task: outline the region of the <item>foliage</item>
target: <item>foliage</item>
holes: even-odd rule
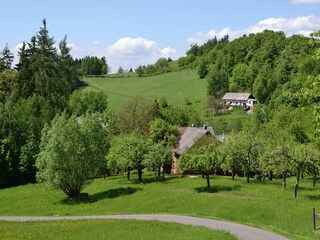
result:
[[[98,76],[103,75],[108,73],[108,68],[106,59],[103,56],[101,59],[95,56],[87,56],[82,59],[78,59],[77,62],[80,75],[85,76]]]
[[[183,154],[182,155],[179,160],[179,167],[186,170],[192,170],[195,172],[205,175],[207,180],[207,188],[210,189],[210,175],[214,173],[214,171],[219,165],[219,152],[216,144],[211,144],[207,145],[204,145],[197,148],[195,148],[188,152]]]
[[[2,52],[1,51],[0,60],[0,73],[4,71],[4,70],[8,70],[12,68],[11,67],[14,57],[13,53],[11,53],[9,48],[7,43],[6,45]]]
[[[69,107],[72,114],[79,116],[83,115],[87,113],[99,113],[102,118],[104,122],[108,122],[110,117],[110,113],[108,109],[108,95],[102,92],[98,92],[86,91],[77,90],[73,92],[73,93],[70,97],[69,103]]]
[[[207,81],[207,94],[210,96],[220,96],[228,91],[235,92],[252,92],[257,99],[262,103],[268,103],[273,97],[280,98],[281,94],[273,96],[276,90],[282,92],[284,86],[294,88],[298,85],[307,84],[306,79],[308,75],[316,76],[320,73],[320,69],[315,59],[311,57],[317,46],[319,41],[315,32],[314,36],[313,44],[310,44],[310,38],[297,35],[286,37],[284,33],[265,30],[264,32],[245,35],[230,42],[227,36],[221,39],[214,38],[209,40],[202,45],[193,44],[187,52],[187,56],[179,58],[177,62],[182,69],[190,68],[196,69],[200,78],[206,77]]]
[[[98,173],[104,167],[104,159],[107,149],[106,134],[106,130],[98,119],[98,115],[94,114],[81,116],[81,121],[77,121],[75,114],[70,117],[64,112],[61,116],[57,116],[52,122],[52,126],[45,126],[41,140],[40,151],[36,161],[36,165],[38,170],[37,175],[37,180],[61,189],[66,194],[70,197],[77,197],[85,186],[89,183],[92,178],[96,177]]]
[[[168,72],[174,71],[174,68],[168,63],[173,61],[169,58],[168,59],[164,58],[159,58],[156,63],[147,65],[148,66],[141,66],[141,65],[136,68],[135,71],[138,77],[143,77],[157,75],[162,74]]]
[[[149,123],[157,117],[157,113],[154,110],[154,105],[140,98],[134,98],[125,105],[120,111],[115,114],[114,121],[113,130],[112,128],[114,134],[121,134],[130,133],[134,131],[138,132],[143,135],[148,135],[149,131]]]
[[[144,163],[145,157],[148,151],[148,146],[146,140],[140,135],[136,133],[132,133],[130,134],[120,135],[114,138],[111,143],[110,150],[107,156],[107,164],[109,169],[115,171],[128,171],[128,178],[130,178],[130,171],[133,169],[137,169],[138,172],[139,182],[142,182],[142,170],[145,166]]]
[[[158,118],[151,122],[150,123],[150,130],[149,137],[153,143],[159,143],[163,142],[166,145],[172,146],[176,146],[177,145],[177,141],[179,134],[180,134],[177,126],[176,125],[172,125],[160,118]]]
[[[148,151],[145,156],[144,161],[144,165],[150,170],[154,171],[155,177],[155,181],[157,181],[157,172],[159,172],[160,174],[160,171],[161,167],[164,175],[164,170],[165,166],[170,165],[171,167],[172,158],[172,154],[171,147],[162,142],[158,142],[160,143],[150,143],[148,147]]]

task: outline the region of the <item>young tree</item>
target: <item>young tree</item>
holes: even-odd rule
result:
[[[120,135],[114,138],[111,144],[110,150],[107,156],[108,168],[119,171],[128,171],[128,179],[130,179],[130,171],[133,169],[137,169],[138,173],[138,177],[140,184],[142,181],[142,171],[144,167],[144,160],[146,155],[148,151],[148,147],[147,143],[142,136],[136,133],[132,133],[130,134]]]
[[[144,164],[147,168],[152,170],[154,171],[155,181],[157,181],[157,173],[158,171],[158,176],[159,178],[160,168],[164,168],[164,166],[171,163],[172,159],[172,153],[171,148],[164,143],[158,142],[160,143],[150,143],[148,151],[144,159]],[[164,177],[164,170],[163,172],[163,179]]]
[[[0,60],[0,73],[5,70],[11,69],[12,61],[13,63],[14,56],[9,49],[8,44],[6,44],[6,45],[2,52],[1,51]]]
[[[61,189],[65,193],[70,197],[77,197],[90,180],[95,177],[105,164],[105,156],[107,149],[106,130],[98,119],[98,116],[94,114],[81,117],[81,123],[77,122],[75,114],[70,117],[64,112],[61,116],[57,116],[53,121],[51,127],[47,125],[45,128],[41,139],[40,152],[36,160],[36,165],[38,169],[37,176],[37,180]]]
[[[215,144],[211,144],[207,145],[204,145],[182,155],[179,161],[179,167],[186,170],[192,170],[206,176],[207,186],[207,187],[209,191],[211,187],[210,180],[210,175],[214,173],[214,170],[218,167],[219,163],[219,153],[217,149],[217,145]]]
[[[233,137],[226,141],[225,146],[228,150],[226,155],[231,161],[228,167],[235,167],[239,164],[244,172],[246,176],[247,184],[250,180],[250,172],[256,172],[257,174],[258,169],[259,153],[262,145],[256,133],[247,129],[236,134]],[[236,158],[238,162],[233,162]]]

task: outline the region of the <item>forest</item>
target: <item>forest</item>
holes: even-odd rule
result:
[[[178,143],[179,127],[204,124],[208,117],[194,110],[171,105],[164,99],[149,102],[139,98],[132,99],[120,110],[116,112],[108,108],[108,96],[102,92],[91,92],[82,90],[81,76],[102,75],[109,73],[106,57],[99,58],[87,56],[82,59],[75,59],[71,56],[66,37],[60,41],[57,48],[54,38],[50,36],[45,21],[37,34],[23,44],[19,51],[19,62],[12,67],[13,55],[6,46],[0,54],[0,109],[0,188],[39,181],[48,182],[64,191],[69,196],[77,196],[92,177],[104,175],[106,168],[113,173],[126,172],[129,179],[131,170],[137,170],[141,182],[143,169],[149,169],[154,172],[156,181],[160,176],[160,169],[171,163],[171,151]],[[253,117],[239,130],[230,134],[230,138],[223,144],[213,141],[205,141],[189,151],[181,159],[180,167],[207,176],[207,185],[210,189],[209,176],[219,168],[226,174],[235,175],[235,170],[241,169],[248,181],[254,176],[259,179],[279,177],[283,179],[283,187],[286,187],[286,177],[296,176],[295,198],[296,197],[300,178],[306,175],[313,177],[315,183],[320,171],[320,109],[318,105],[320,95],[320,48],[319,41],[320,31],[308,37],[297,35],[286,37],[285,33],[266,30],[261,33],[246,35],[231,41],[227,35],[221,39],[214,38],[201,45],[192,45],[184,57],[179,58],[173,68],[171,59],[160,58],[155,64],[138,67],[134,72],[140,77],[187,69],[192,69],[198,73],[200,79],[207,81],[207,96],[218,101],[225,92],[252,92],[259,102],[255,107]],[[208,109],[212,108],[212,104],[208,104]]]

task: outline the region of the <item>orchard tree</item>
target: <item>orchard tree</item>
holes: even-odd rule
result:
[[[144,164],[147,168],[152,170],[154,173],[155,181],[157,181],[157,171],[158,173],[158,178],[160,174],[160,169],[163,168],[163,179],[164,177],[164,167],[172,162],[172,152],[170,146],[169,146],[162,142],[157,142],[159,143],[150,143],[149,145],[147,154],[145,156],[144,160]]]
[[[260,140],[256,133],[252,130],[245,130],[236,134],[229,139],[225,143],[226,146],[224,147],[228,149],[226,156],[230,161],[229,167],[231,170],[238,165],[240,165],[246,176],[247,184],[250,180],[250,173],[253,172],[257,173],[259,164],[259,155],[262,145]]]
[[[61,189],[64,193],[73,198],[78,196],[83,189],[99,172],[104,167],[107,148],[106,130],[98,119],[98,115],[94,114],[81,117],[81,122],[77,121],[75,114],[70,117],[65,113],[60,116],[56,116],[52,122],[51,126],[47,125],[43,130],[43,134],[41,139],[40,152],[36,160],[36,166],[38,170],[37,175],[37,180]]]
[[[179,161],[179,167],[186,170],[192,170],[205,176],[206,176],[207,186],[207,187],[209,191],[211,187],[210,182],[210,175],[214,173],[214,171],[219,165],[219,153],[216,144],[210,144],[208,145],[204,145],[198,148],[193,149],[193,150],[182,155]]]
[[[144,163],[145,157],[148,152],[148,144],[140,134],[134,133],[119,135],[112,140],[110,150],[107,156],[107,162],[108,166],[111,170],[122,171],[128,171],[128,181],[130,178],[130,171],[133,169],[137,169],[138,173],[138,177],[140,184],[142,181],[142,171],[145,166]]]

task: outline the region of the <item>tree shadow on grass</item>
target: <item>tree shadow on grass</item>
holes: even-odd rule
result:
[[[215,193],[229,191],[238,190],[242,187],[240,185],[236,185],[232,187],[230,186],[212,186],[211,188],[205,187],[199,187],[195,188],[196,192],[201,193]]]
[[[320,199],[320,195],[306,195],[307,198],[312,201],[319,201]]]
[[[104,199],[113,199],[122,196],[130,195],[135,193],[135,192],[143,190],[141,189],[143,188],[139,188],[125,187],[127,188],[120,187],[122,188],[110,189],[106,191],[100,192],[90,195],[89,195],[87,199],[80,200],[75,198],[67,198],[60,201],[61,204],[74,205],[85,203],[89,203],[89,204],[97,202]]]

